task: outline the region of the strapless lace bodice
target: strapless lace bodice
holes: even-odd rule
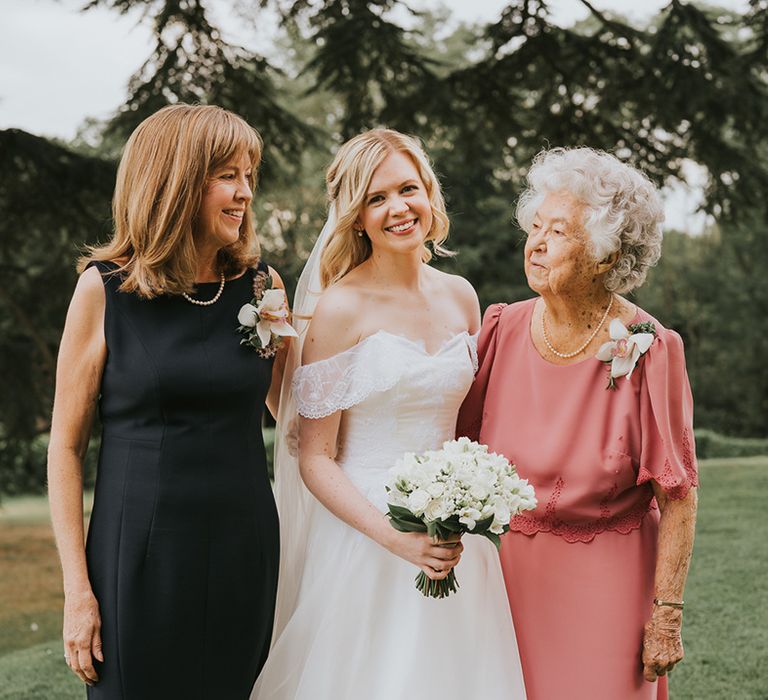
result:
[[[301,367],[296,372],[293,388],[299,414],[308,418],[323,418],[339,410],[344,410],[340,427],[337,462],[364,495],[383,511],[387,508],[383,486],[387,472],[404,453],[439,448],[443,441],[453,439],[457,413],[471,383],[476,367],[476,337],[464,332],[448,339],[435,354],[429,354],[422,343],[380,330],[351,348],[330,358]]]

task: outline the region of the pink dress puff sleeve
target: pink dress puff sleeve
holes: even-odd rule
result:
[[[672,499],[684,499],[691,487],[698,486],[697,466],[693,444],[693,403],[691,390],[686,371],[682,339],[676,332],[658,327],[658,337],[644,359],[645,378],[640,395],[640,417],[643,428],[642,433],[637,484],[640,485],[654,479]]]
[[[497,332],[500,315],[506,304],[501,302],[488,307],[484,315],[481,330],[479,336],[477,354],[478,367],[474,382],[465,398],[458,415],[456,433],[457,437],[465,436],[478,442],[482,424],[484,403],[491,370],[493,365],[497,347]]]

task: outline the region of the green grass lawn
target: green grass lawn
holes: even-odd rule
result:
[[[686,658],[671,676],[671,697],[675,700],[766,700],[768,696],[768,529],[766,525],[766,504],[768,500],[768,457],[708,460],[701,463],[698,525],[693,559],[685,596],[686,606],[683,632]]]
[[[687,659],[672,673],[670,694],[674,700],[767,700],[768,694],[768,531],[764,512],[768,487],[768,457],[712,460],[701,462],[701,485],[696,546],[687,588],[684,636]],[[61,614],[61,586],[45,503],[42,498],[9,499],[0,506],[0,700],[83,700],[85,691],[64,665],[59,634]]]

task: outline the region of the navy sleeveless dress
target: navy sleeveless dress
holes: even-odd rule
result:
[[[207,308],[191,304],[178,295],[146,300],[117,290],[120,282],[111,263],[96,262],[105,284],[106,306],[104,325],[108,353],[103,375],[99,408],[103,430],[93,509],[86,546],[89,575],[101,612],[104,662],[95,664],[101,681],[87,691],[91,700],[245,700],[266,658],[271,639],[279,559],[278,518],[268,476],[261,427],[264,403],[271,379],[272,361],[260,358],[253,349],[239,343],[237,313],[252,298],[253,269],[227,283],[219,300]],[[218,289],[218,282],[197,285],[197,299],[211,299]]]

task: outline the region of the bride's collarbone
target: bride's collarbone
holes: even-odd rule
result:
[[[451,297],[431,294],[426,297],[417,297],[401,290],[365,287],[347,290],[357,296],[356,315],[359,323],[356,334],[358,342],[378,333],[384,333],[422,344],[428,349],[440,348],[447,340],[468,331],[468,326],[462,323],[464,313],[459,304],[453,304]]]

